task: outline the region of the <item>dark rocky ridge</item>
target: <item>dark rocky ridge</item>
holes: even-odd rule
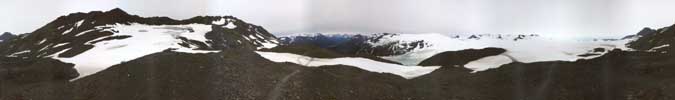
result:
[[[657,52],[672,54],[675,50],[671,47],[675,44],[675,25],[667,27],[663,28],[662,28],[655,31],[650,31],[640,32],[643,34],[638,34],[640,38],[632,42],[628,43],[627,46],[636,50],[646,51]]]
[[[507,51],[505,49],[497,48],[485,48],[483,49],[470,49],[458,51],[449,51],[440,53],[428,58],[424,60],[417,65],[422,66],[462,66],[472,61],[480,59],[485,57],[498,55],[503,53]]]

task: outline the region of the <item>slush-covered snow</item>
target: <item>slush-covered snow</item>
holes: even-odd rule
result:
[[[411,79],[423,75],[428,74],[441,67],[435,66],[429,66],[425,67],[419,66],[406,66],[400,65],[381,62],[363,58],[352,57],[336,58],[313,58],[305,56],[294,54],[289,53],[285,53],[265,52],[257,51],[258,54],[265,58],[275,62],[286,62],[295,63],[300,65],[304,65],[310,67],[315,67],[329,65],[342,65],[353,66],[365,70],[373,72],[385,73],[389,73],[397,75],[407,79]]]
[[[393,36],[386,36],[379,42],[371,44],[376,45],[394,41],[411,42],[423,40],[432,46],[419,49],[415,49],[412,51],[405,54],[392,56],[384,56],[383,58],[403,63],[405,65],[415,65],[424,60],[436,54],[447,51],[456,51],[468,49],[480,49],[490,47],[504,48],[508,51],[503,54],[512,56],[516,61],[527,63],[547,61],[575,61],[579,59],[589,58],[587,57],[580,57],[577,55],[585,54],[591,51],[595,48],[605,48],[609,50],[616,48],[623,49],[627,49],[624,44],[625,44],[630,40],[609,41],[600,41],[582,40],[575,38],[563,38],[555,36],[551,37],[543,37],[545,36],[517,40],[516,42],[511,38],[498,39],[494,38],[469,39],[463,38],[453,38],[440,34],[431,33],[429,34],[401,34]]]
[[[112,36],[132,36],[129,38],[118,40],[103,41],[93,44],[95,47],[71,58],[63,58],[56,56],[59,54],[67,50],[60,51],[58,54],[51,55],[56,59],[66,62],[75,64],[75,68],[81,74],[79,78],[90,75],[105,69],[113,65],[128,61],[147,55],[160,52],[169,49],[176,49],[173,51],[192,53],[203,53],[218,52],[214,51],[195,50],[177,45],[182,41],[176,38],[179,37],[186,37],[186,38],[203,42],[205,41],[204,34],[212,30],[210,25],[197,24],[179,25],[152,25],[134,24],[128,25],[116,24],[114,25],[108,25],[105,27],[113,27],[110,29],[105,29],[108,31],[114,30],[119,31]],[[140,32],[137,30],[147,30],[147,32]],[[188,29],[192,29],[195,31],[191,33]],[[101,31],[100,27],[96,27]]]
[[[491,56],[482,58],[478,60],[472,61],[463,66],[466,68],[472,69],[474,72],[483,71],[494,68],[497,68],[505,64],[508,64],[514,62],[507,56],[501,55],[497,55],[495,56]]]

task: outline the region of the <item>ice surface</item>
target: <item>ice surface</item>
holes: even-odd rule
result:
[[[437,69],[441,67],[437,66],[428,66],[424,67],[420,66],[406,66],[388,63],[381,62],[363,58],[354,57],[332,58],[315,58],[294,54],[289,53],[285,53],[265,52],[257,51],[258,54],[265,58],[275,62],[288,62],[306,66],[311,67],[315,67],[329,65],[342,65],[353,66],[365,70],[373,72],[385,73],[389,73],[397,75],[407,79],[411,79],[423,75],[428,74]]]
[[[463,66],[466,68],[472,69],[474,72],[483,71],[494,68],[497,68],[503,65],[508,64],[514,62],[507,56],[502,55],[499,55],[495,56],[485,57],[478,60],[472,61]]]
[[[179,25],[155,25],[133,24],[127,25],[117,24],[105,26],[108,27],[112,27],[112,29],[105,29],[108,31],[115,30],[119,31],[112,36],[132,36],[129,38],[118,40],[103,41],[93,44],[95,47],[71,58],[61,58],[56,55],[68,50],[64,50],[52,55],[55,59],[58,59],[64,62],[75,64],[75,68],[81,74],[79,78],[90,75],[122,62],[128,61],[147,55],[160,52],[169,49],[175,49],[176,52],[197,53],[205,53],[218,52],[216,51],[194,50],[190,48],[186,48],[177,44],[183,42],[176,37],[183,37],[194,40],[203,42],[207,39],[203,36],[212,29],[210,25],[197,24]],[[188,29],[193,29],[195,32],[188,31]],[[147,32],[142,32],[138,30],[147,30]]]

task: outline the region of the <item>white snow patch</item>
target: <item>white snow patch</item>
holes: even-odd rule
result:
[[[44,44],[42,43],[46,42],[47,39],[42,39],[41,41],[36,44],[40,45],[38,44]]]
[[[29,50],[24,50],[22,51],[16,52],[8,56],[9,57],[16,57],[21,54],[29,53],[31,51]]]
[[[233,24],[235,23],[231,22],[226,25],[222,27],[230,29],[235,29],[237,26]]]
[[[186,48],[179,48],[175,50],[172,50],[178,52],[191,53],[217,53],[221,51],[217,50],[194,50]]]
[[[184,37],[202,42],[206,41],[204,34],[211,31],[211,25],[198,24],[178,25],[155,25],[133,24],[128,25],[118,24],[105,26],[112,29],[99,29],[103,27],[96,27],[100,30],[115,30],[119,31],[112,36],[132,36],[125,39],[117,40],[103,41],[95,43],[93,48],[71,58],[64,58],[55,56],[67,50],[64,50],[51,56],[57,59],[69,63],[75,64],[75,67],[81,75],[77,79],[90,75],[122,62],[129,61],[147,55],[163,51],[169,49],[175,49],[176,52],[197,53],[207,53],[218,52],[214,51],[194,50],[180,46],[178,43],[183,42],[176,37]],[[148,32],[140,32],[137,30],[148,30]],[[193,29],[195,32],[189,32],[189,29]]]
[[[212,24],[218,25],[222,25],[226,23],[228,21],[224,18],[222,18],[218,20],[212,22]]]
[[[472,69],[474,73],[479,71],[483,71],[494,68],[497,68],[503,65],[508,64],[514,62],[507,56],[501,55],[497,55],[495,56],[491,56],[482,58],[478,60],[472,61],[463,66],[466,68]]]
[[[92,30],[87,30],[79,33],[74,36],[79,36],[85,34],[89,32],[94,31],[94,29],[90,29]]]
[[[82,25],[82,23],[86,20],[81,20],[77,22],[74,27],[80,27],[78,26]]]
[[[658,46],[651,49],[649,50],[654,50],[663,48],[668,47],[671,45],[669,44],[663,44],[665,45]]]
[[[74,28],[71,28],[67,30],[62,33],[62,34],[66,34],[71,32]]]
[[[260,43],[263,45],[259,47],[256,49],[260,49],[267,48],[267,49],[276,47],[277,46],[279,45],[274,43],[270,43],[264,42],[266,43]]]
[[[247,36],[251,39],[256,39],[258,38],[253,35],[249,35]]]
[[[437,69],[441,67],[437,66],[429,66],[425,67],[419,66],[406,66],[400,65],[381,62],[363,58],[352,57],[336,58],[329,59],[323,58],[314,58],[295,54],[287,53],[283,53],[267,52],[255,51],[260,55],[265,58],[275,62],[286,62],[295,63],[300,65],[304,65],[310,67],[316,67],[328,65],[342,65],[353,66],[365,70],[373,72],[384,73],[389,73],[397,75],[407,79],[410,79],[427,74],[428,74]]]
[[[69,43],[60,43],[53,46],[54,47],[60,47]]]

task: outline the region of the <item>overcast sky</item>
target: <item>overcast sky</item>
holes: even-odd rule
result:
[[[108,10],[118,7],[132,14],[143,16],[167,16],[177,19],[185,19],[199,15],[232,15],[254,24],[260,25],[276,34],[326,32],[365,32],[370,33],[385,32],[408,33],[519,33],[597,35],[624,34],[632,34],[638,31],[643,27],[652,27],[659,28],[675,24],[675,13],[672,13],[675,8],[675,0],[0,0],[0,31],[7,31],[17,33],[30,32],[53,20],[59,16],[74,12],[86,12],[94,10]]]

